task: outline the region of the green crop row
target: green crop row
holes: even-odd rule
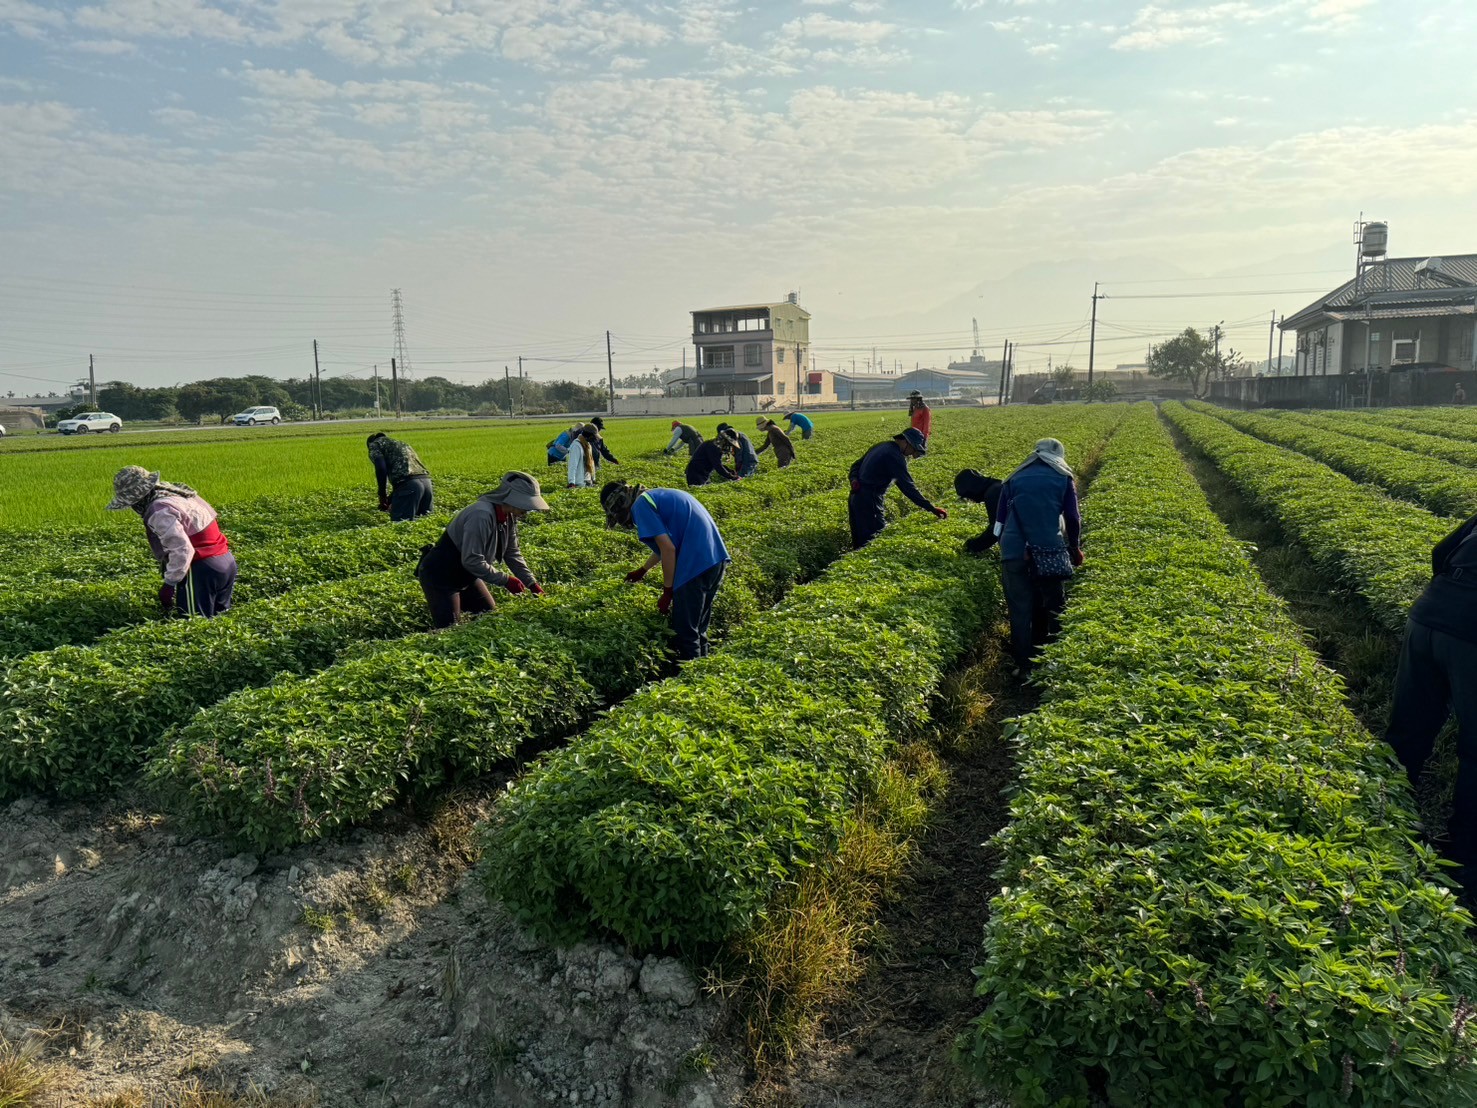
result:
[[[1398,409],[1371,409],[1360,414],[1372,421],[1457,440],[1477,441],[1477,420],[1468,409],[1446,408],[1402,408]]]
[[[1343,433],[1467,467],[1477,467],[1477,442],[1464,441],[1409,429],[1393,424],[1368,418],[1367,412],[1342,412],[1285,412],[1282,418]]]
[[[711,657],[685,667],[680,676],[639,690],[569,747],[549,755],[508,791],[494,817],[486,842],[487,886],[519,919],[546,937],[569,942],[589,932],[613,933],[637,948],[704,945],[723,941],[752,924],[781,887],[835,847],[845,821],[874,788],[899,732],[922,717],[945,669],[962,654],[1000,610],[1000,590],[996,560],[961,557],[960,541],[980,527],[982,515],[937,523],[912,516],[836,563],[816,581],[796,588],[768,617],[749,623]],[[1056,433],[1078,461],[1110,432],[1124,411],[1081,408],[1012,421],[1011,429],[950,460],[1001,474],[1012,467],[1040,434]]]
[[[151,780],[197,821],[259,849],[277,849],[363,820],[408,792],[427,793],[448,780],[479,775],[533,743],[548,743],[573,733],[603,704],[620,699],[666,668],[664,621],[655,614],[651,589],[623,586],[619,576],[645,548],[628,539],[633,549],[607,566],[605,582],[551,592],[545,599],[439,633],[368,645],[349,660],[306,678],[283,680],[227,698],[167,737],[150,770]],[[812,521],[792,532],[738,520],[724,524],[725,539],[736,561],[715,612],[715,632],[752,618],[795,581],[813,575],[847,548],[848,536],[835,495],[824,492],[796,502]]]
[[[1016,726],[1020,782],[997,846],[1004,852],[1000,894],[992,901],[978,990],[989,1005],[959,1045],[968,1067],[1024,1105],[1149,1104],[1203,1106],[1455,1105],[1477,1102],[1471,1027],[1477,972],[1464,914],[1437,874],[1438,858],[1420,844],[1404,776],[1386,748],[1360,727],[1343,704],[1341,680],[1320,665],[1280,601],[1267,592],[1238,542],[1226,532],[1162,429],[1143,417],[1120,431],[1107,449],[1086,514],[1092,560],[1036,681],[1046,702]]]
[[[1477,475],[1464,467],[1402,449],[1294,420],[1258,412],[1237,412],[1191,400],[1189,408],[1214,416],[1263,440],[1303,453],[1361,482],[1375,484],[1400,497],[1444,515],[1465,516],[1477,512]]]
[[[76,796],[103,788],[133,771],[161,733],[231,693],[268,683],[277,673],[314,673],[358,640],[391,638],[426,627],[428,620],[417,584],[406,567],[329,584],[295,589],[282,596],[245,605],[218,619],[152,622],[108,635],[89,647],[64,647],[13,659],[0,670],[0,798],[35,789]],[[596,526],[600,506],[593,490],[570,493],[556,493],[563,524],[539,523],[529,531],[531,554],[539,572],[552,584],[576,583],[629,555],[629,540]],[[835,489],[843,479],[850,456],[866,439],[865,431],[834,435],[830,450],[815,455],[812,466],[779,471],[704,494],[716,516],[771,507],[815,487]],[[661,473],[657,465],[636,466],[630,471]]]
[[[91,642],[109,632],[160,618],[156,595],[161,580],[157,568],[104,580],[67,583],[62,588],[0,590],[0,658]],[[421,544],[434,542],[449,517],[439,513],[424,520],[336,534],[310,534],[252,547],[241,553],[241,574],[234,597],[235,605],[282,594],[294,588],[339,580],[415,562]]]
[[[1323,574],[1364,598],[1380,623],[1393,632],[1402,631],[1410,605],[1430,579],[1429,549],[1452,529],[1450,522],[1405,502],[1392,499],[1309,458],[1245,434],[1213,416],[1170,401],[1161,409],[1189,440],[1259,508],[1277,521],[1287,535],[1305,549]]]
[[[528,745],[565,736],[600,703],[618,700],[658,673],[664,659],[642,590],[622,590],[608,582],[582,590],[563,590],[537,605],[519,605],[497,620],[484,620],[440,634],[350,648],[343,663],[307,678],[283,680],[229,697],[175,732],[153,764],[151,777],[199,820],[262,847],[297,842],[366,817],[408,789],[430,790],[448,775],[471,775]],[[854,434],[832,443],[824,463],[702,492],[736,556],[715,610],[715,626],[728,629],[754,618],[798,582],[812,576],[839,554],[848,540],[836,487],[843,465],[869,440]],[[935,484],[951,479],[950,461],[969,463],[987,428],[979,423],[928,463]],[[1038,414],[990,422],[1023,453],[1045,424]],[[645,549],[626,538],[632,549],[625,559],[607,559],[605,576],[619,576]],[[559,711],[538,711],[546,702],[564,705]],[[782,508],[778,524],[764,511]],[[1098,425],[1117,417],[1096,415]],[[548,700],[550,684],[560,693]]]

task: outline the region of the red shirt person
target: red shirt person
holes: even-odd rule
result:
[[[161,606],[168,615],[213,617],[230,609],[238,568],[212,506],[190,487],[161,481],[159,473],[128,465],[114,475],[114,497],[106,506],[108,510],[134,509],[142,518],[153,555],[164,575],[158,598]]]
[[[927,441],[931,435],[931,410],[924,399],[920,391],[914,390],[909,395],[909,409],[911,426],[918,431]]]

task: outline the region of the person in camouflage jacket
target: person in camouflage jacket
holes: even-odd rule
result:
[[[429,472],[416,453],[408,444],[388,437],[383,431],[368,436],[367,448],[377,479],[380,509],[389,512],[392,523],[428,515],[433,509],[433,488]]]

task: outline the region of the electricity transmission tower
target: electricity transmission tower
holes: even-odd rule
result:
[[[392,314],[394,337],[395,356],[398,364],[398,375],[401,380],[408,382],[412,379],[410,362],[406,345],[402,296],[399,287],[392,290]]]

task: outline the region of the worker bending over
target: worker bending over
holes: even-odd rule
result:
[[[979,555],[986,552],[998,543],[999,537],[995,531],[1003,482],[999,479],[985,476],[972,469],[966,469],[957,474],[954,482],[956,494],[964,501],[985,505],[988,517],[988,526],[984,532],[966,541],[964,548],[966,553]]]
[[[758,470],[758,456],[750,439],[727,423],[719,423],[718,432],[727,452],[734,456],[734,470],[739,478],[754,476]]]
[[[927,449],[923,436],[911,427],[891,439],[874,446],[852,465],[849,473],[851,490],[848,501],[849,518],[854,549],[861,548],[885,528],[884,497],[887,490],[895,482],[902,493],[921,508],[932,513],[939,519],[947,519],[948,512],[934,505],[918,490],[909,473],[908,459],[926,455]]]
[[[798,412],[791,412],[782,417],[790,425],[786,433],[788,434],[799,428],[802,434],[802,439],[807,440],[812,439],[814,432],[813,422],[806,416]]]
[[[428,515],[433,509],[433,489],[429,472],[413,449],[406,443],[390,438],[383,432],[376,432],[367,438],[368,455],[374,467],[378,486],[380,510],[389,511],[392,523]]]
[[[113,479],[114,497],[105,507],[109,510],[133,509],[141,517],[152,554],[161,567],[163,582],[157,597],[165,614],[178,617],[199,616],[210,618],[229,610],[239,569],[212,506],[190,487],[163,482],[159,474],[135,465],[122,468]]]
[[[708,655],[710,647],[708,633],[714,602],[730,558],[715,522],[699,501],[688,493],[669,489],[647,489],[620,481],[607,483],[600,492],[608,528],[635,529],[638,538],[653,551],[645,563],[625,576],[628,582],[640,582],[651,569],[661,565],[663,586],[658,611],[668,617],[674,640],[674,649],[679,662]]]
[[[685,471],[685,480],[689,487],[699,487],[707,484],[715,477],[719,482],[737,480],[739,475],[725,464],[724,455],[725,439],[719,439],[702,442],[693,452]]]
[[[461,614],[477,614],[497,608],[488,586],[500,587],[517,596],[527,589],[542,597],[543,590],[519,551],[518,523],[529,511],[549,511],[536,479],[521,471],[506,472],[497,490],[486,493],[456,515],[433,546],[424,546],[416,572],[436,628],[452,626]],[[501,562],[511,573],[497,568]]]
[[[675,453],[680,445],[686,444],[690,457],[694,455],[697,449],[704,441],[703,436],[695,428],[675,420],[672,423],[672,438],[663,453],[669,456]]]
[[[760,416],[756,420],[756,427],[765,436],[764,441],[757,449],[756,454],[761,454],[772,447],[779,468],[786,468],[795,460],[795,448],[789,438],[772,419]]]

